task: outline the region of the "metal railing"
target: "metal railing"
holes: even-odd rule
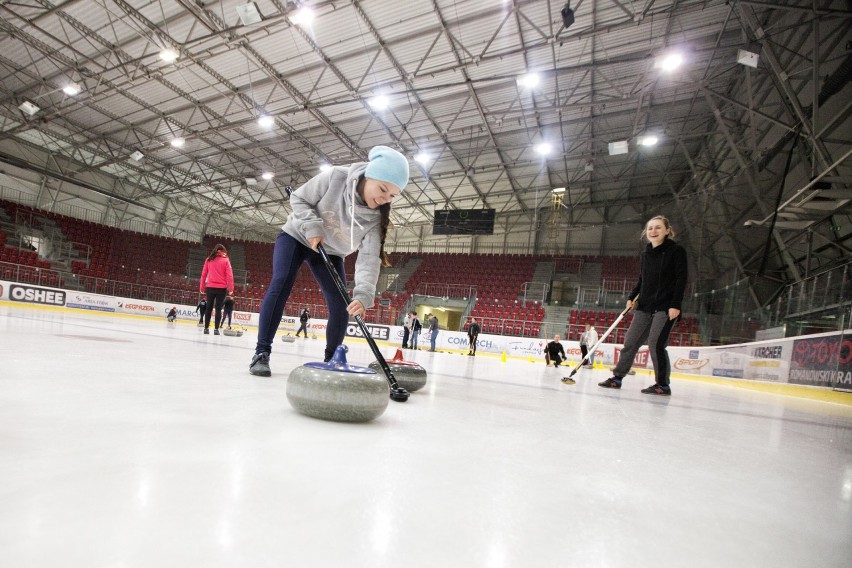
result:
[[[466,299],[476,297],[477,293],[477,286],[469,285],[446,284],[438,283],[424,283],[418,285],[414,294],[428,296],[452,299]]]

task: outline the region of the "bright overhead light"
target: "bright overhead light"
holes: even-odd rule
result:
[[[66,95],[71,96],[75,96],[80,93],[81,89],[77,83],[69,83],[61,89]]]
[[[552,150],[552,146],[548,143],[545,142],[537,144],[534,148],[535,152],[543,156],[550,154]]]
[[[258,118],[257,122],[260,126],[264,128],[268,128],[272,127],[275,123],[275,117],[268,115],[263,115]]]
[[[41,110],[40,107],[29,101],[25,101],[20,104],[18,108],[23,112],[29,116],[32,116]]]
[[[539,84],[540,78],[538,74],[534,73],[529,73],[522,76],[517,79],[517,84],[521,87],[530,88],[534,88]]]
[[[639,139],[639,144],[643,146],[653,146],[657,144],[659,140],[658,137],[651,135],[645,136]]]
[[[388,108],[389,104],[389,100],[385,95],[379,95],[370,99],[369,99],[368,103],[373,109],[378,110],[384,110]]]
[[[319,168],[321,172],[325,172],[329,171],[332,167],[331,165],[326,163],[323,163],[319,165]]]
[[[666,72],[671,72],[678,68],[683,62],[683,58],[681,54],[677,53],[671,53],[657,59],[657,66]]]
[[[554,188],[552,189],[552,193],[556,194],[560,194],[565,192],[567,188],[563,187],[557,187],[559,188]]]
[[[305,26],[310,26],[314,18],[314,11],[307,7],[304,7],[295,12],[290,18],[292,23],[296,25]]]
[[[185,139],[181,137],[173,138],[170,142],[171,146],[176,147],[174,148],[179,148],[183,147],[185,143]]]
[[[274,178],[274,173],[268,171],[261,174],[263,175],[261,176],[263,179],[268,181]]]
[[[431,157],[428,153],[422,152],[416,155],[414,159],[419,163],[424,166],[429,164],[428,163],[431,161]]]
[[[160,59],[161,59],[167,63],[171,63],[177,60],[179,56],[178,51],[172,48],[166,48],[161,51],[159,55]]]

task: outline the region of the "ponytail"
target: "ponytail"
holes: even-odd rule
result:
[[[378,208],[381,216],[380,231],[380,239],[381,243],[379,255],[381,259],[383,267],[387,268],[392,266],[388,256],[384,249],[385,240],[387,236],[387,232],[390,225],[390,208],[391,210],[390,202],[382,205]]]

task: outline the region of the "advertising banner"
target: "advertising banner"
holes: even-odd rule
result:
[[[124,299],[118,298],[116,311],[123,313],[131,313],[141,315],[150,315],[148,316],[160,315],[156,305],[158,303],[135,300]],[[167,309],[165,313],[169,313]]]
[[[749,357],[744,370],[744,378],[752,380],[759,380],[775,382],[787,382],[789,368],[791,345],[787,342],[768,342],[749,346],[746,350]]]
[[[642,347],[636,353],[632,367],[645,368],[650,368],[651,366],[650,354],[648,348]],[[615,355],[614,358],[614,364],[618,363],[622,351],[621,346],[616,346],[614,350]]]
[[[711,363],[712,375],[715,376],[729,378],[744,378],[747,360],[747,356],[736,348],[720,348],[711,352]]]
[[[8,290],[9,283],[8,283],[4,281],[0,281],[0,300],[7,300],[8,298],[7,290]]]
[[[65,305],[66,299],[66,292],[62,290],[14,283],[10,283],[8,290],[8,299],[14,302],[18,302],[51,306],[61,306]]]
[[[92,294],[84,292],[69,292],[65,304],[66,307],[70,308],[86,310],[109,312],[117,312],[118,299],[114,297]]]
[[[789,382],[795,384],[841,388],[848,389],[852,388],[852,335],[839,333],[833,335],[806,337],[794,340],[792,348],[792,355],[789,376]]]
[[[669,348],[668,350],[672,371],[686,373],[708,375],[711,373],[710,357],[708,351],[703,353],[698,349]]]

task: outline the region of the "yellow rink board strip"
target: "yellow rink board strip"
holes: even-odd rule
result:
[[[833,390],[825,387],[817,387],[811,386],[727,378],[677,373],[672,373],[672,378],[733,387],[764,393],[844,405],[852,407],[852,393]],[[160,317],[93,310],[85,310],[56,306],[50,306],[18,302],[0,301],[0,306],[41,310],[66,312],[78,314],[85,313],[135,319],[157,320],[162,321],[166,317]],[[500,358],[502,354],[490,353],[481,353],[476,356]],[[198,322],[186,320],[175,320],[180,324],[196,326]],[[399,347],[396,343],[377,340],[377,344]],[[636,369],[637,373],[650,375],[653,371],[646,369]],[[367,342],[364,338],[348,337],[347,341]],[[508,355],[509,359],[524,361],[529,358]],[[445,350],[443,352],[455,353],[465,355],[464,350]],[[539,359],[532,362],[540,365],[545,360]],[[563,367],[567,370],[573,368],[572,364]]]

